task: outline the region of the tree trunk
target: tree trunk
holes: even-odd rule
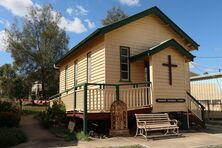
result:
[[[42,81],[41,79],[42,83],[42,96],[44,100],[46,99],[46,95],[45,86],[45,71],[44,66],[42,66],[41,70],[41,74],[42,76],[41,77]]]

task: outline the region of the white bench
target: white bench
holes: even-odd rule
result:
[[[176,135],[180,135],[179,132],[179,128],[177,124],[179,122],[176,120],[170,120],[169,115],[166,113],[159,113],[157,114],[135,114],[136,118],[136,122],[137,126],[136,135],[134,136],[136,136],[140,135],[145,137],[146,138],[151,138],[163,136]],[[148,132],[153,131],[160,131],[158,130],[165,131],[162,135],[158,135],[148,136]]]

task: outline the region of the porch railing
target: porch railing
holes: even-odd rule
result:
[[[197,100],[188,92],[187,92],[189,104],[188,104],[189,106],[188,107],[191,112],[202,121],[204,121],[204,111],[205,107]]]
[[[150,82],[146,82],[144,83],[140,83],[118,84],[107,84],[89,83],[85,83],[77,85],[73,87],[51,97],[50,98],[50,104],[52,104],[53,100],[58,100],[63,101],[66,106],[66,110],[69,111],[83,111],[84,124],[83,125],[84,132],[88,131],[87,130],[87,113],[90,112],[109,112],[111,104],[116,100],[121,100],[127,104],[127,106],[128,110],[140,108],[149,106],[151,103],[151,96],[152,94]]]

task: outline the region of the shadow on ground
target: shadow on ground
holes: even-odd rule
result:
[[[78,144],[78,142],[77,141],[73,141],[67,142],[60,138],[58,138],[47,130],[42,127],[39,123],[39,121],[34,118],[30,115],[25,115],[27,116],[22,116],[20,124],[20,128],[25,132],[28,138],[28,141],[25,143],[20,144],[16,146],[13,147],[16,148],[36,148],[55,147],[60,147],[73,146],[77,146]]]

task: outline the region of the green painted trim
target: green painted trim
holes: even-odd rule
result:
[[[84,110],[83,115],[83,132],[86,134],[88,131],[88,120],[87,105],[87,88],[88,90],[87,86],[88,86],[86,82],[84,85],[84,101],[83,106]]]
[[[119,101],[120,99],[119,86],[120,85],[115,86],[116,88],[116,100]]]
[[[162,50],[167,48],[171,46],[175,47],[176,51],[177,50],[182,54],[186,56],[189,60],[194,61],[192,60],[196,57],[193,55],[183,47],[175,40],[174,39],[170,39],[170,40],[164,42],[158,45],[151,48],[146,51],[134,56],[130,57],[130,61],[133,62],[137,60],[139,60],[145,58],[147,56],[151,56],[157,53]]]
[[[92,33],[78,44],[75,46],[68,52],[63,56],[55,63],[56,65],[56,66],[66,58],[70,56],[73,53],[79,50],[84,47],[87,43],[99,36],[109,32],[122,26],[137,20],[141,18],[152,14],[156,15],[162,20],[168,24],[181,36],[194,46],[197,50],[199,45],[189,36],[178,26],[168,17],[157,7],[155,6],[148,9],[146,10],[131,16],[127,18],[109,25],[99,28]]]

